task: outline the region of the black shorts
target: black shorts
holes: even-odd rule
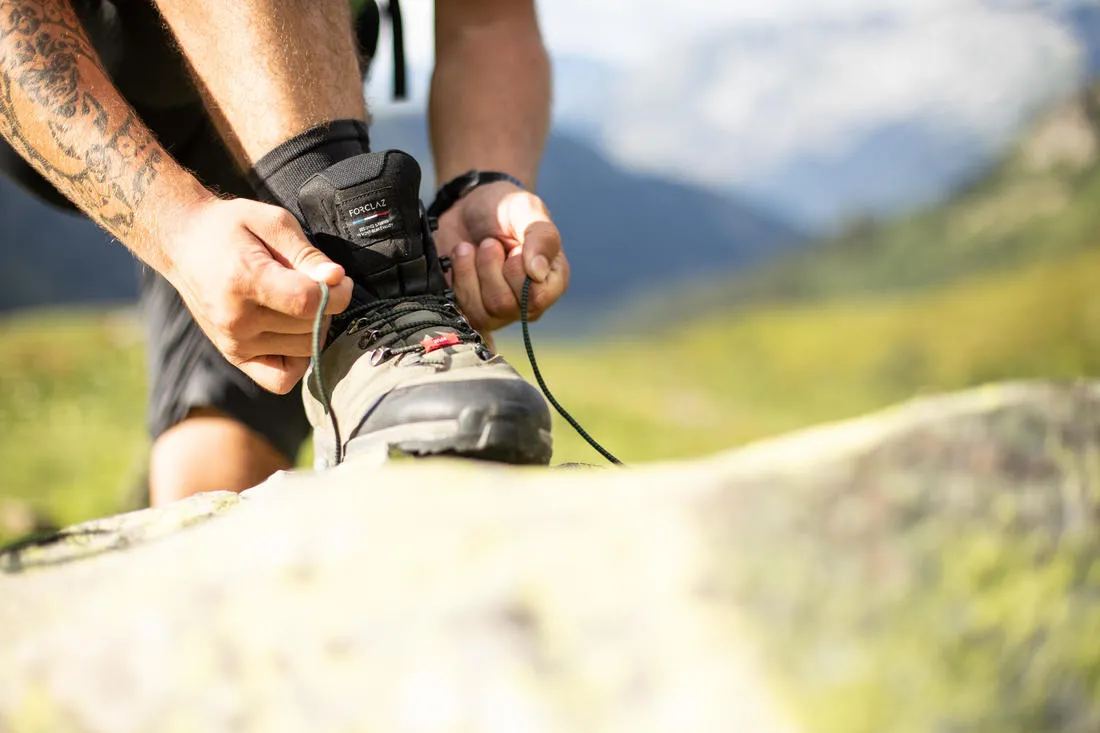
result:
[[[253,191],[221,141],[192,84],[185,64],[150,0],[75,0],[74,5],[115,84],[170,154],[211,189],[230,195],[254,198]],[[193,408],[214,408],[231,416],[261,435],[292,461],[310,432],[298,388],[283,396],[264,391],[224,358],[200,330],[174,288],[151,268],[141,267],[139,297],[147,323],[149,376],[148,427],[154,439],[185,418]],[[32,193],[62,208],[76,208],[0,139],[0,171]]]

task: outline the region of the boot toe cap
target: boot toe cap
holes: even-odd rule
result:
[[[551,426],[549,409],[542,395],[530,384],[519,378],[446,381],[399,388],[385,395],[364,418],[355,431],[356,436],[406,425],[453,420],[459,423],[500,419],[520,421],[532,429],[549,431]]]

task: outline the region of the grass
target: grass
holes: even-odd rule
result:
[[[995,380],[1019,378],[1078,378],[1100,374],[1100,253],[1094,249],[1060,260],[972,278],[935,291],[730,311],[704,318],[681,330],[670,329],[648,341],[549,350],[539,359],[545,376],[558,397],[593,434],[627,462],[696,456],[812,424],[854,416],[924,392],[963,388]],[[592,460],[593,454],[561,420],[555,424],[556,460]],[[524,373],[521,351],[508,354]]]
[[[623,327],[603,329],[601,342],[571,344],[535,339],[542,370],[556,396],[597,439],[628,463],[695,457],[812,424],[854,416],[926,391],[950,390],[1001,379],[1100,377],[1100,206],[1100,164],[1036,170],[1022,155],[1010,155],[994,172],[948,203],[888,223],[859,222],[832,240],[752,272],[708,284],[701,282],[671,298],[654,296],[626,316]],[[0,319],[0,542],[21,528],[28,508],[48,523],[67,524],[127,508],[142,478],[147,447],[144,429],[145,378],[139,325],[132,316],[94,312],[47,312]],[[554,462],[603,462],[571,429],[556,417]],[[521,344],[503,340],[503,354],[531,379]]]
[[[0,321],[0,486],[0,535],[4,534],[3,507],[16,500],[53,524],[66,524],[117,511],[142,474],[144,439],[144,367],[139,326],[131,316],[94,313],[51,312]]]
[[[669,328],[646,339],[571,345],[535,342],[542,370],[556,396],[598,440],[628,463],[700,456],[816,423],[854,416],[923,392],[956,389],[999,379],[1100,377],[1100,251],[1090,250],[1063,259],[975,277],[935,291],[738,310],[712,315],[679,329]],[[15,499],[55,524],[66,524],[124,509],[141,477],[144,464],[144,369],[139,324],[128,315],[48,313],[10,319],[0,325],[0,501]],[[603,462],[569,426],[555,418],[556,462]],[[504,343],[504,354],[530,379],[523,352],[516,343]]]

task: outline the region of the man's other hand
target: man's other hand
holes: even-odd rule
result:
[[[436,241],[439,254],[451,258],[454,267],[450,275],[461,308],[474,327],[484,335],[519,319],[522,288],[527,275],[531,276],[533,283],[530,291],[529,314],[531,320],[536,320],[559,299],[568,287],[569,266],[562,249],[561,237],[541,199],[507,182],[498,182],[477,187],[441,216]]]
[[[294,216],[282,208],[245,199],[223,200],[209,197],[192,206],[175,227],[167,248],[172,264],[164,275],[177,290],[199,325],[225,357],[263,388],[279,394],[288,393],[303,376],[310,360],[312,327],[321,296],[317,282],[326,282],[332,289],[326,314],[341,313],[350,303],[352,283],[343,270],[310,244]]]

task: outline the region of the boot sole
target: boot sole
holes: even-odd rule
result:
[[[380,430],[353,438],[347,445],[345,452],[348,459],[365,455],[389,457],[395,452],[416,456],[451,456],[516,465],[549,465],[553,445],[550,431],[539,425],[542,421],[529,414],[502,414],[482,408],[467,408],[458,419],[413,423]]]

